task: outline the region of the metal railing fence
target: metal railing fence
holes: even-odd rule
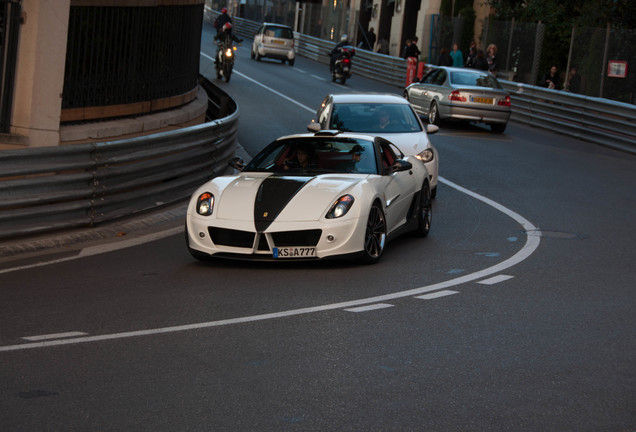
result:
[[[629,104],[597,98],[584,96],[540,87],[500,80],[501,84],[511,93],[512,109],[511,120],[544,128],[587,141],[631,153],[636,155],[636,106]]]
[[[1,151],[0,158],[0,239],[93,225],[131,215],[138,214],[187,199],[195,188],[208,179],[227,171],[227,162],[235,153],[239,113],[238,106],[224,92],[202,79],[202,85],[208,92],[209,103],[208,116],[214,118],[221,114],[226,116],[205,124],[168,132],[111,142],[54,147]]]
[[[353,74],[377,80],[380,76],[382,81],[398,86],[404,86],[406,74],[406,63],[404,59],[357,48],[355,53]],[[294,33],[297,53],[302,56],[321,63],[329,64],[329,57],[328,53],[337,44],[334,42],[295,32]],[[253,38],[261,24],[250,20],[232,17],[234,33],[246,38]],[[205,20],[212,24],[219,13],[206,7],[205,14]],[[324,76],[328,76],[327,70]]]
[[[550,129],[577,138],[636,154],[636,106],[610,100],[583,96],[569,92],[558,91],[499,79],[502,85],[510,91],[512,96],[512,120]],[[403,88],[406,80],[406,63],[404,59],[358,49],[354,62],[354,74],[384,82]],[[521,45],[527,41],[531,45],[536,45],[541,38],[541,25],[516,24],[503,33],[506,41],[504,53],[499,59],[504,65],[530,70],[536,66],[536,58],[522,59],[518,50],[512,47]],[[327,52],[334,46],[333,42],[298,33],[295,33],[298,54],[322,63],[328,63]],[[255,22],[234,17],[235,27],[243,37],[252,38],[260,24]],[[205,19],[213,23],[216,12],[206,8]],[[509,76],[504,71],[500,76]]]

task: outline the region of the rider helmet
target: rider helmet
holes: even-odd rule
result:
[[[226,14],[227,12],[227,8],[222,8],[221,10],[222,14]]]
[[[343,34],[341,37],[341,42],[347,42],[348,40],[348,36],[347,34]]]

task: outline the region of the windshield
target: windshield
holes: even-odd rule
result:
[[[451,72],[450,76],[450,80],[453,85],[465,85],[500,89],[502,88],[498,81],[497,81],[495,77],[487,73],[481,74],[462,72]]]
[[[310,137],[306,138],[286,139],[273,142],[254,158],[242,172],[271,172],[291,175],[295,174],[348,173],[377,174],[378,172],[373,142],[368,140],[349,138],[319,138]]]
[[[339,103],[333,105],[333,111],[330,123],[328,128],[342,131],[379,134],[384,133],[413,133],[422,131],[422,127],[410,105],[406,104],[382,104],[360,103]]]
[[[265,36],[272,37],[288,39],[293,39],[293,34],[291,28],[277,27],[271,26],[273,27],[266,27],[264,32]]]

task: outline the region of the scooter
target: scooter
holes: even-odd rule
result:
[[[345,84],[347,79],[352,76],[352,63],[351,59],[355,54],[355,47],[346,45],[338,48],[335,61],[333,70],[331,71],[332,77],[332,81],[334,82],[338,79],[340,80],[341,84]]]
[[[217,58],[215,64],[217,79],[224,79],[226,83],[229,82],[233,68],[235,57],[235,52],[237,49],[232,40],[225,43],[221,42],[217,42],[218,47],[217,54]]]

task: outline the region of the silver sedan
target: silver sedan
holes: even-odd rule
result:
[[[418,113],[428,117],[429,123],[439,125],[440,121],[447,120],[470,121],[482,122],[490,125],[492,132],[502,133],[505,129],[510,116],[511,105],[509,93],[501,86],[496,77],[488,72],[473,69],[445,67],[432,67],[423,77],[421,81],[410,85],[406,88],[404,96],[412,105]]]

